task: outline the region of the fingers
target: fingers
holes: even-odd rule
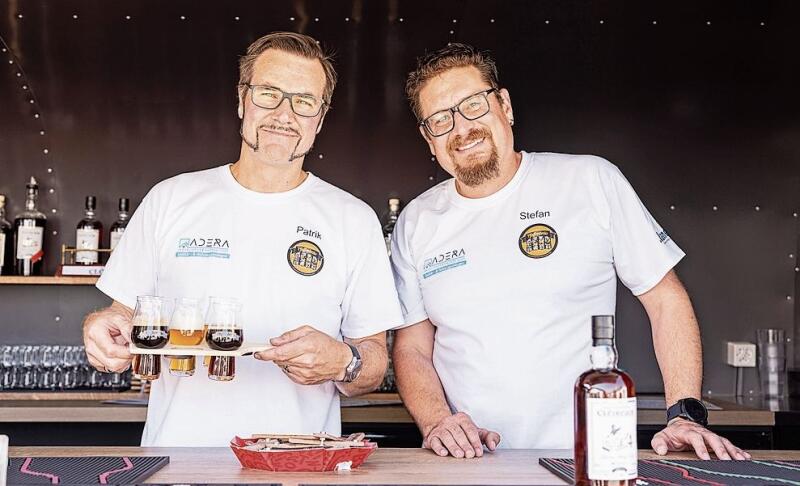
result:
[[[437,435],[443,444],[452,456],[458,458],[463,458],[465,455],[464,451],[459,445],[457,441],[452,432],[448,429],[439,429],[441,430]]]
[[[129,365],[132,357],[126,345],[119,344],[111,333],[120,334],[118,319],[109,316],[97,315],[99,316],[88,323],[84,330],[84,342],[87,355],[96,362],[91,364],[97,368],[103,368],[110,371],[125,370]]]
[[[258,359],[266,361],[288,361],[301,355],[306,352],[306,344],[301,340],[295,340],[282,345],[274,345],[275,347],[255,353],[254,356]]]
[[[497,446],[500,442],[501,438],[499,433],[485,429],[481,428],[479,431],[479,437],[481,442],[491,451],[496,450]]]
[[[737,447],[729,440],[723,437],[719,437],[725,449],[732,459],[739,460],[747,460],[751,459],[751,455],[745,451]]]
[[[483,445],[479,434],[479,430],[472,421],[470,417],[463,413],[458,413],[455,417],[457,418],[460,429],[465,437],[467,442],[466,444],[459,443],[464,451],[467,458],[480,457],[483,455]]]
[[[724,460],[730,460],[731,458],[725,446],[720,437],[713,433],[714,432],[706,431],[701,433],[707,446],[711,448],[714,452],[717,458]]]
[[[457,446],[456,452],[454,456],[461,458],[461,457],[472,458],[476,456],[474,448],[471,444],[464,429],[458,424],[454,424],[447,428],[455,441]]]
[[[656,433],[651,441],[651,446],[654,451],[659,455],[665,455],[668,451],[668,444],[663,432]]]
[[[280,346],[290,342],[294,341],[311,333],[316,332],[320,332],[309,326],[306,325],[286,332],[279,336],[270,340],[270,344],[274,346]]]
[[[704,437],[700,433],[693,431],[686,433],[686,439],[688,443],[692,446],[695,451],[696,455],[701,459],[705,460],[709,460],[710,456],[707,448],[705,442]]]
[[[430,448],[439,456],[444,456],[448,455],[448,451],[445,447],[442,442],[439,438],[434,436],[430,439],[429,444]]]

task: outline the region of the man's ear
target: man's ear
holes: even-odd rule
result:
[[[427,143],[431,152],[431,153],[435,158],[435,152],[433,144],[432,138],[423,125],[419,125],[418,128],[422,136]]]
[[[237,109],[238,117],[243,120],[244,110],[244,104],[242,94],[240,90],[238,97],[238,105]]]
[[[507,89],[504,88],[498,91],[501,102],[501,106],[506,117],[509,123],[513,125],[514,116],[513,115],[513,109],[511,104],[510,95]]]

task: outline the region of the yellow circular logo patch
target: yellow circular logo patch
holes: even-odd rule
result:
[[[555,230],[550,226],[543,224],[535,224],[526,228],[521,234],[518,242],[519,248],[524,255],[528,257],[537,259],[547,257],[555,251],[558,243],[558,236]]]
[[[304,276],[311,276],[316,274],[322,269],[324,262],[324,256],[319,246],[313,242],[306,240],[299,240],[291,245],[287,253],[287,260],[291,268],[297,273]]]

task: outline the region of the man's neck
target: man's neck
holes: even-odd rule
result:
[[[249,157],[244,152],[250,148],[243,145],[243,149],[239,159],[230,168],[232,174],[239,184],[252,191],[264,193],[276,193],[289,191],[299,186],[307,178],[308,173],[302,170],[303,158],[282,164],[268,164],[260,161],[253,157]]]
[[[456,190],[462,196],[473,199],[487,197],[497,192],[507,185],[513,178],[520,166],[522,157],[522,152],[511,152],[507,160],[500,162],[500,172],[499,176],[474,187],[468,186],[460,182],[456,178]]]

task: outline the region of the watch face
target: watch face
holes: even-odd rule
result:
[[[693,420],[698,421],[703,421],[707,419],[707,411],[704,405],[699,400],[693,399],[686,399],[684,402],[684,408],[687,413]]]

